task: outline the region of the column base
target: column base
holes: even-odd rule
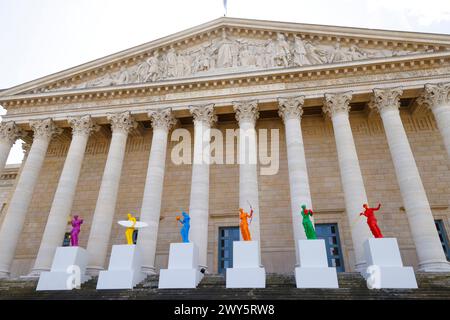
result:
[[[142,266],[141,268],[141,272],[147,275],[148,276],[155,275],[157,274],[156,269],[154,266]]]
[[[367,269],[367,265],[366,261],[365,261],[355,264],[354,269],[355,267],[355,272],[357,272],[364,276],[364,273],[365,275]]]
[[[99,266],[88,266],[86,270],[86,274],[92,277],[98,277],[100,272],[104,270],[104,268]]]
[[[445,273],[450,272],[450,263],[445,261],[432,261],[428,262],[420,263],[419,266],[418,271],[421,272],[428,272],[432,273],[436,272],[437,273],[441,272]]]
[[[48,272],[51,270],[49,269],[33,269],[29,274],[24,276],[20,276],[20,279],[26,279],[24,280],[30,279],[34,279],[39,278],[42,272]]]

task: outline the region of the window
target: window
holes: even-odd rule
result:
[[[435,220],[435,223],[439,236],[443,249],[443,250],[446,255],[448,261],[450,261],[450,249],[449,242],[445,229],[444,224],[442,220]]]
[[[239,241],[239,231],[240,233],[239,227],[220,227],[219,232],[218,259],[218,273],[224,273],[227,268],[231,268],[233,265],[233,241]]]
[[[322,239],[325,240],[326,249],[329,267],[335,267],[338,272],[345,272],[342,251],[340,243],[338,228],[337,224],[315,224],[315,228],[318,239]]]
[[[70,242],[71,234],[70,232],[66,232],[64,236],[64,238],[62,246],[65,247],[70,246]]]
[[[138,235],[138,229],[135,229],[133,232],[132,238],[133,242],[133,244],[135,244],[136,246]]]

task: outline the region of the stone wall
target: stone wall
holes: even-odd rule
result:
[[[350,118],[370,206],[382,202],[382,209],[378,215],[380,227],[386,237],[397,237],[405,264],[417,267],[417,259],[387,143],[379,116],[355,111]],[[331,122],[320,115],[302,117],[302,126],[313,207],[316,212],[315,223],[338,223],[346,271],[353,271],[353,250],[345,208],[335,144]],[[262,261],[268,273],[292,273],[295,260],[289,189],[285,139],[283,124],[279,118],[258,120],[257,128],[280,129],[280,165],[278,174],[270,176],[258,176],[259,182]],[[450,191],[450,163],[432,115],[428,114],[412,117],[408,111],[402,111],[402,118],[435,218],[443,220],[450,235],[450,211],[448,207],[448,195]],[[52,141],[35,191],[12,269],[12,275],[27,274],[32,265],[37,252],[67,151],[67,144]],[[170,160],[172,149],[177,142],[169,142],[156,260],[157,268],[166,267],[170,242],[180,241],[179,230],[175,217],[180,211],[189,209],[191,165],[175,165]],[[208,264],[212,272],[217,272],[218,236],[218,226],[238,226],[237,212],[239,200],[239,165],[212,165],[210,173],[210,206]],[[146,129],[142,137],[129,137],[114,221],[125,218],[127,213],[131,212],[139,216],[151,142],[152,129]],[[80,237],[80,245],[86,247],[91,222],[97,198],[107,154],[109,141],[98,138],[90,139],[81,172],[72,212],[78,214],[85,220]],[[110,245],[124,243],[124,230],[115,223],[112,230]],[[217,128],[223,131],[228,128],[238,128],[235,121],[218,123]],[[193,131],[193,125],[183,125],[188,131]]]

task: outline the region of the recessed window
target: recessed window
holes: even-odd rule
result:
[[[445,229],[444,224],[442,220],[435,220],[435,223],[439,236],[442,246],[444,252],[446,256],[448,261],[450,261],[450,249],[449,242]]]

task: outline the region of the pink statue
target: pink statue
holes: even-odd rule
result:
[[[71,235],[71,246],[78,246],[78,236],[81,230],[81,224],[83,223],[83,219],[78,219],[78,215],[75,215],[72,220],[71,222],[72,226]]]

